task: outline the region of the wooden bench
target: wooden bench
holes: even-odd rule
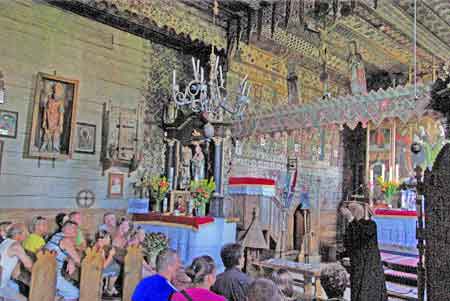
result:
[[[32,269],[29,301],[55,301],[56,289],[56,270],[57,272],[56,253],[45,250],[37,253],[37,259]],[[81,265],[80,288],[80,301],[102,301],[102,276],[104,261],[105,259],[102,253],[88,247]],[[122,301],[130,301],[135,288],[141,279],[142,275],[142,263],[143,259],[141,247],[129,247],[125,258],[123,284]]]
[[[296,283],[303,284],[303,289],[305,297],[312,297],[324,299],[326,300],[326,295],[324,292],[320,282],[320,273],[321,271],[320,264],[306,264],[298,262],[282,259],[271,259],[260,262],[252,263],[257,267],[263,270],[270,271],[282,269],[285,269],[289,271],[293,274],[294,280]],[[302,275],[302,279],[298,279],[297,275]]]

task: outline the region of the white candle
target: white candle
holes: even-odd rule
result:
[[[205,81],[204,80],[204,70],[202,66],[201,71],[201,82]]]
[[[396,164],[395,168],[396,180],[398,181],[400,177],[399,170],[399,164]]]
[[[381,177],[382,175],[383,181],[385,178],[385,166],[383,163],[381,167],[382,167]]]
[[[176,71],[174,68],[173,73],[173,88],[175,88],[176,84]]]
[[[373,191],[374,184],[374,180],[373,178],[374,174],[373,169],[370,169],[369,183],[370,191]]]
[[[392,181],[393,179],[393,168],[391,167],[389,171],[389,181]]]
[[[220,80],[220,85],[222,86],[224,81],[223,78],[223,74],[222,67],[220,64],[219,68]]]
[[[192,57],[192,62],[194,74],[196,73],[196,66],[194,57]]]

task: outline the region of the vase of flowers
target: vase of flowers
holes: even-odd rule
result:
[[[397,182],[393,181],[385,181],[383,177],[382,178],[381,176],[377,178],[377,182],[379,186],[380,186],[385,198],[386,203],[390,205],[392,205],[392,201],[393,197],[399,190],[399,185]]]
[[[169,183],[166,178],[166,177],[155,176],[151,178],[150,183],[150,188],[151,198],[155,200],[155,206],[154,210],[157,212],[161,212],[162,210],[162,203],[169,189]]]
[[[192,181],[190,185],[190,189],[192,197],[192,201],[197,214],[197,216],[206,216],[206,204],[209,203],[211,196],[215,189],[215,183],[212,178],[208,180],[207,179]]]
[[[162,233],[156,233],[152,232],[154,233],[149,233],[147,234],[143,243],[143,253],[144,255],[147,259],[150,264],[154,267],[156,266],[156,258],[160,252],[168,248],[168,244],[169,242],[167,237]]]

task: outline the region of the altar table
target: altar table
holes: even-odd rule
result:
[[[222,246],[227,243],[235,242],[236,234],[236,223],[223,218],[214,217],[198,217],[170,216],[150,214],[135,214],[133,217],[134,224],[141,226],[147,232],[160,232],[166,235],[169,239],[169,247],[177,251],[184,266],[189,265],[195,257],[204,255],[208,255],[212,257],[216,264],[218,273],[224,270],[223,264],[220,257],[220,251]]]
[[[378,243],[381,250],[386,251],[393,251],[401,253],[414,255],[418,254],[417,246],[416,233],[417,216],[416,211],[393,209],[377,209],[373,218],[377,225],[377,229]]]

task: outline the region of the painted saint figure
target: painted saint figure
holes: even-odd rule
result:
[[[41,151],[52,152],[60,152],[60,139],[63,131],[64,113],[64,86],[60,83],[56,83],[51,86],[50,92],[45,101],[44,111],[42,125],[44,132],[43,140],[41,146]]]
[[[196,180],[201,180],[205,178],[205,157],[202,151],[202,149],[200,145],[196,145],[195,149],[195,153],[192,159],[192,173],[195,181]]]
[[[362,60],[362,56],[357,51],[357,47],[356,42],[351,42],[350,47],[350,54],[348,58],[348,62],[351,73],[351,91],[353,95],[360,95],[367,94],[367,86],[365,72],[365,68]]]
[[[182,164],[181,168],[180,185],[180,189],[183,189],[188,188],[189,185],[191,180],[191,170],[192,151],[190,147],[188,146],[183,146],[182,149]]]

